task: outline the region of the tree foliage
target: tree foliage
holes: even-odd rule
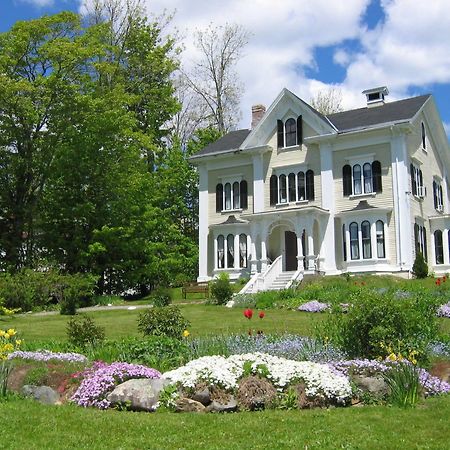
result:
[[[341,90],[333,87],[331,88],[319,91],[315,97],[311,99],[310,103],[312,107],[324,115],[327,115],[343,111],[342,102],[342,94]]]

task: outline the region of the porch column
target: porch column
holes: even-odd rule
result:
[[[240,258],[239,239],[239,233],[236,232],[234,235],[234,269],[239,269],[240,265],[239,266]]]
[[[218,245],[217,236],[214,236],[214,270],[218,269]]]
[[[376,226],[376,220],[375,220],[371,223],[370,227],[371,247],[371,249],[372,259],[376,259],[378,258],[377,245]]]
[[[297,236],[297,270],[303,272],[304,270],[303,257],[303,250],[301,232],[296,234]]]
[[[448,230],[446,227],[443,231],[443,251],[444,261],[444,265],[448,265],[449,263],[449,245],[448,234]]]
[[[262,274],[267,268],[267,254],[266,243],[267,235],[262,235],[261,238],[261,270]]]
[[[308,232],[307,236],[308,246],[307,244],[308,249],[307,258],[307,266],[308,270],[315,270],[315,263],[314,246],[314,240],[313,236],[312,225],[310,228],[310,232]]]
[[[199,254],[199,273],[197,281],[207,281],[210,279],[208,275],[208,235],[209,231],[208,224],[208,172],[205,164],[203,164],[198,166],[199,180]]]
[[[435,245],[434,232],[431,231],[431,228],[430,230],[430,241],[431,259],[431,266],[436,266],[436,262]]]

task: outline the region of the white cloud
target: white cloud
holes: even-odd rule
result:
[[[19,2],[24,3],[26,3],[34,5],[40,7],[48,6],[52,6],[55,2],[54,0],[19,0]]]

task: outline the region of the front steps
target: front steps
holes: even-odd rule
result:
[[[296,272],[294,271],[289,271],[287,272],[281,272],[274,280],[271,284],[270,286],[266,287],[266,290],[282,290],[287,288],[288,283],[289,283]]]

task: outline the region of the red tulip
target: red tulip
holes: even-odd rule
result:
[[[244,312],[244,316],[248,319],[250,320],[252,318],[253,314],[253,310],[251,309],[246,309]]]
[[[446,282],[446,278],[447,279],[445,275],[442,277],[442,281],[445,282]]]
[[[440,286],[441,282],[442,281],[438,278],[435,282],[436,285],[439,286]]]
[[[259,313],[259,318],[262,319],[265,317],[265,313],[262,311],[260,312]]]

